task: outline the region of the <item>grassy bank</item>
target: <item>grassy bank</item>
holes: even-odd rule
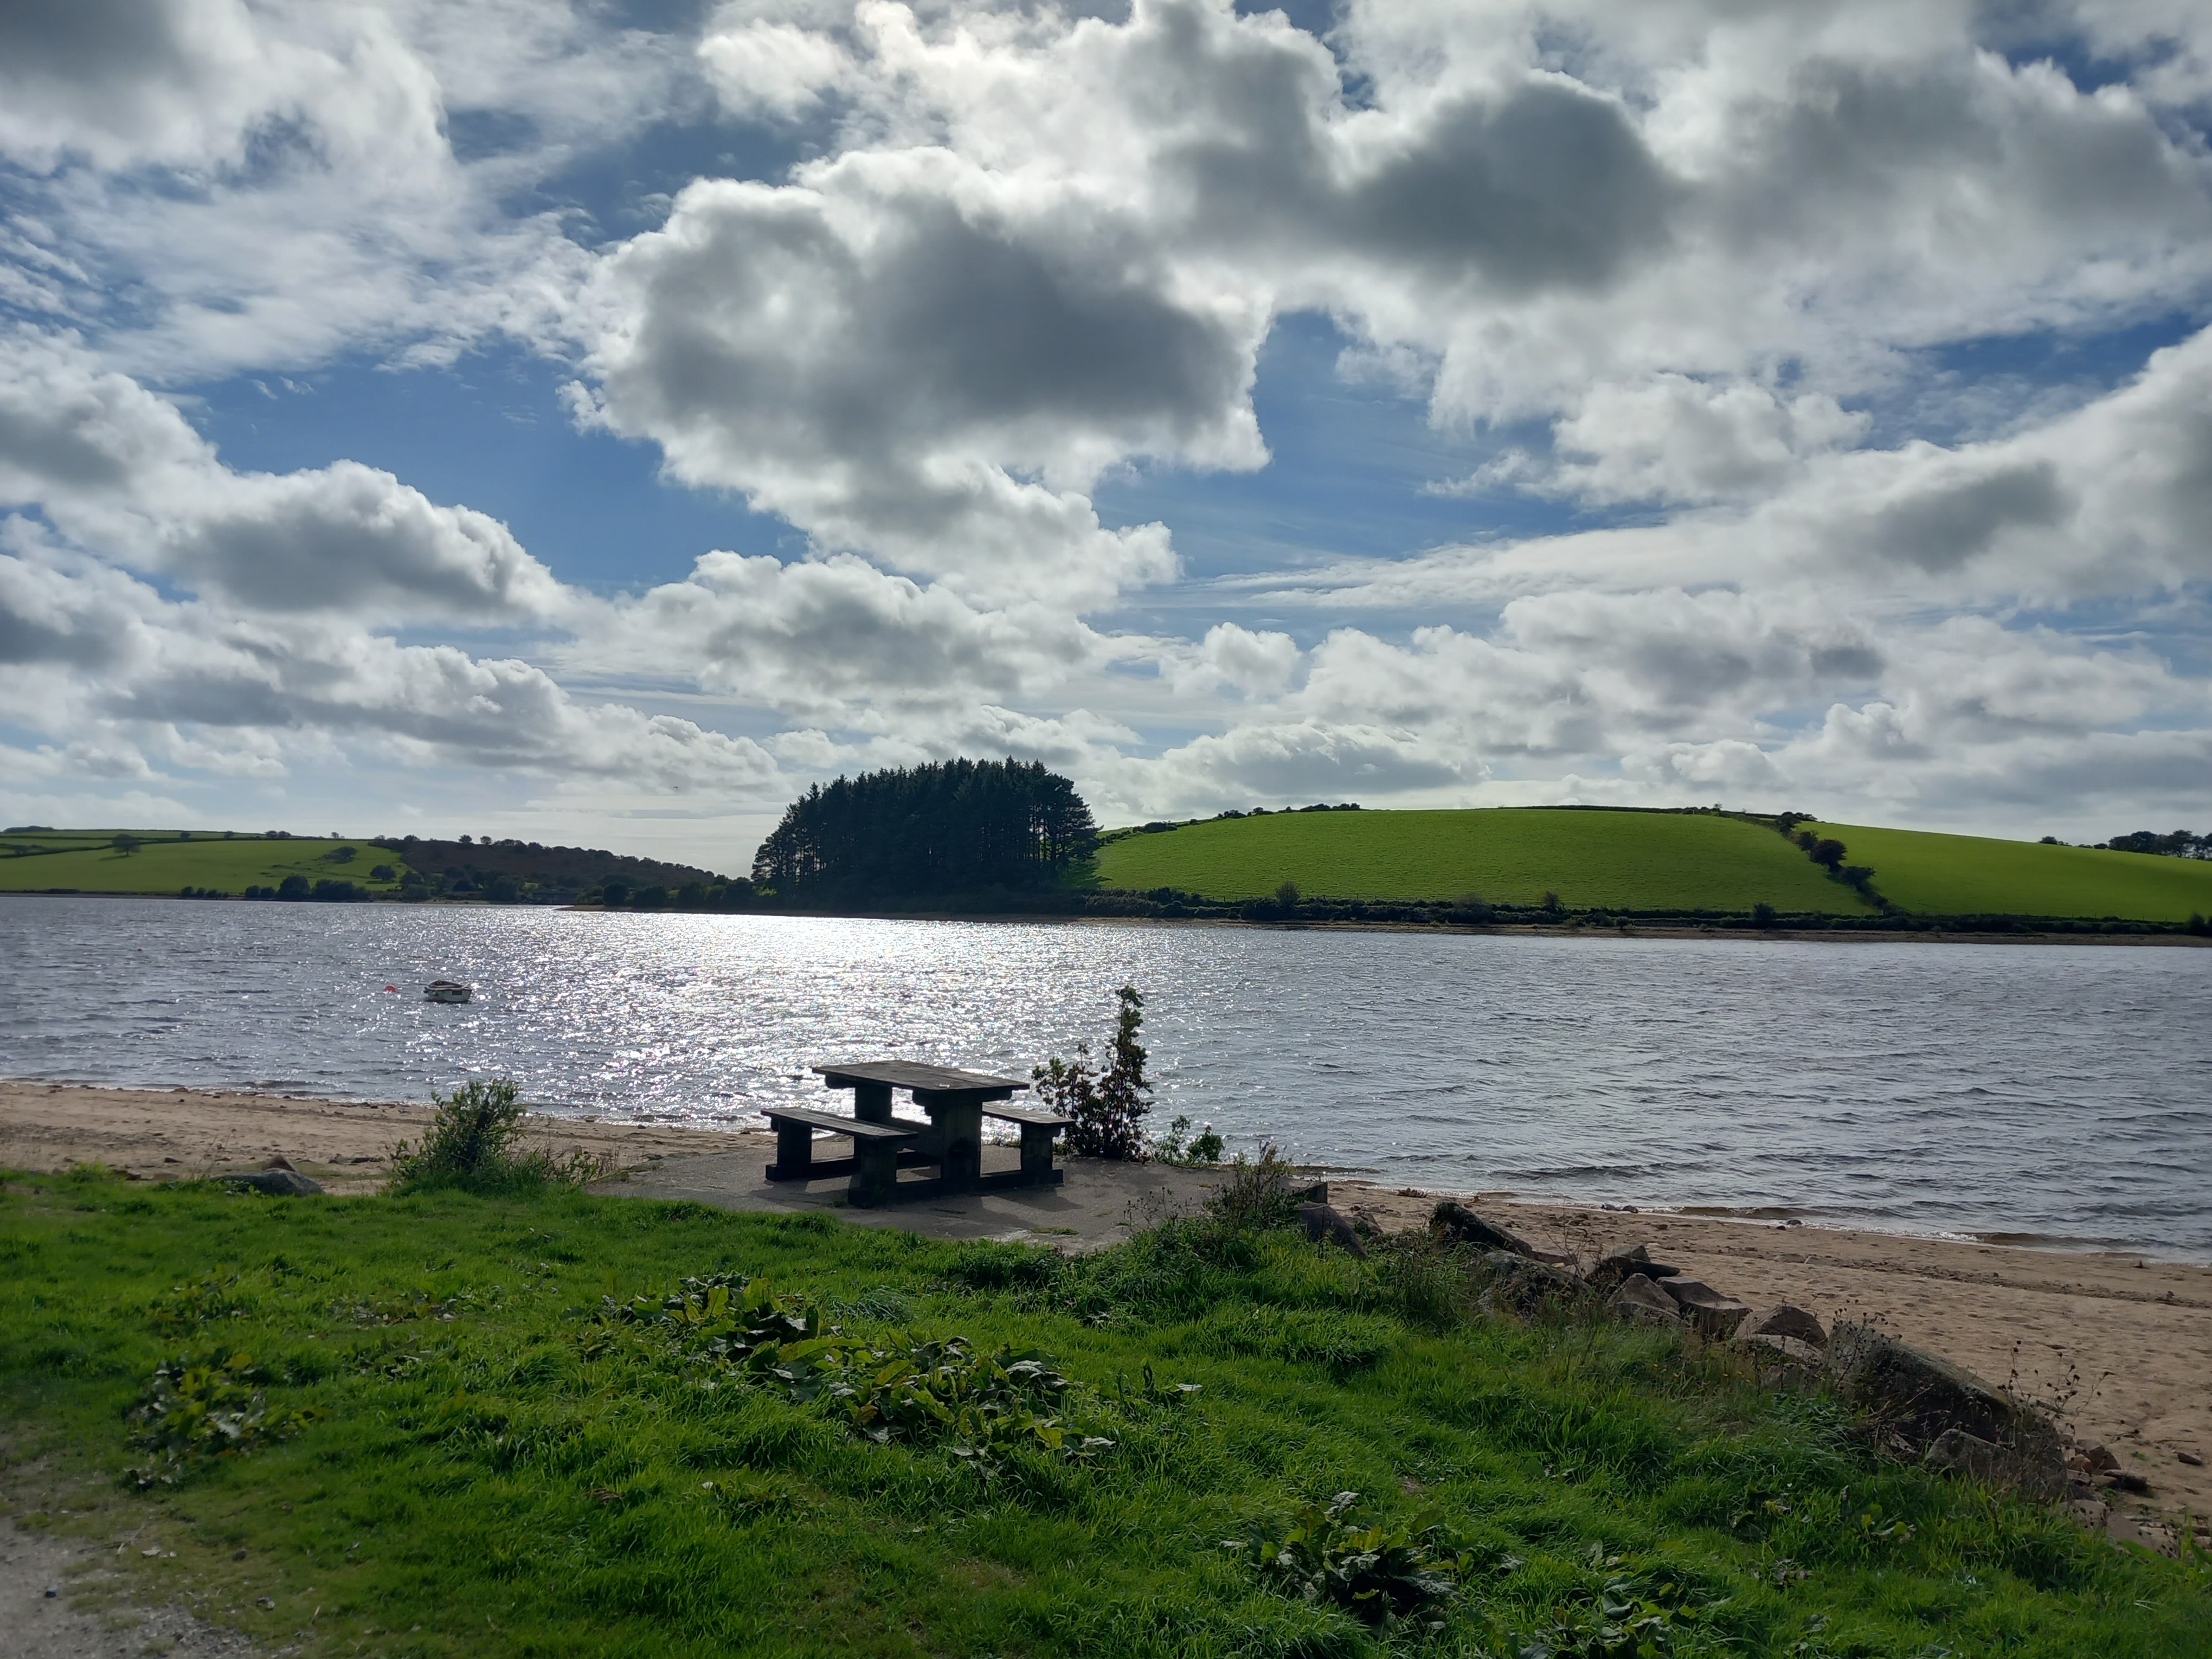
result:
[[[1427,811],[1290,812],[1199,822],[1165,831],[1124,835],[1100,849],[1095,869],[1103,886],[1129,890],[1173,889],[1224,902],[1266,896],[1287,879],[1308,896],[1382,901],[1446,900],[1472,891],[1494,904],[1528,906],[1555,892],[1567,910],[1749,912],[1762,902],[1784,915],[1869,917],[1877,910],[1850,886],[1831,878],[1765,821],[1713,814],[1512,808]],[[1872,867],[1875,890],[1916,915],[2103,918],[2173,922],[2212,911],[2212,862],[1861,826],[1806,825],[1845,843],[1850,863]]]
[[[529,1655],[916,1654],[1970,1655],[2201,1655],[2212,1602],[2206,1565],[2123,1553],[2060,1516],[1915,1470],[1875,1463],[1826,1399],[1764,1394],[1661,1334],[1585,1322],[1523,1325],[1474,1314],[1463,1261],[1411,1249],[1360,1262],[1291,1236],[1176,1223],[1088,1260],[778,1217],[576,1195],[286,1200],[78,1176],[12,1177],[0,1202],[0,1374],[11,1443],[58,1486],[45,1524],[131,1542],[127,1559],[222,1620],[311,1653]],[[681,1277],[759,1274],[884,1356],[957,1334],[1019,1370],[1020,1352],[1042,1349],[1071,1386],[1043,1403],[1064,1438],[1008,1422],[860,1419],[799,1348],[732,1365],[657,1310]],[[1284,1533],[1302,1507],[1342,1492],[1444,1562],[1458,1593],[1394,1630],[1273,1589],[1236,1540]],[[244,1355],[233,1389],[261,1395],[266,1443],[247,1455],[163,1462],[126,1420],[164,1360]],[[191,1438],[181,1382],[139,1435]],[[594,1311],[649,1291],[642,1318]]]
[[[294,874],[308,881],[345,880],[376,893],[397,892],[406,862],[385,848],[361,839],[246,836],[146,831],[138,833],[135,850],[112,846],[117,831],[27,833],[0,836],[0,891],[74,890],[82,892],[176,894],[186,887],[239,896],[249,886],[276,887]],[[393,873],[386,879],[372,878],[371,869],[388,866]]]

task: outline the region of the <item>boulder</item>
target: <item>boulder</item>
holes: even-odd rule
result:
[[[1608,1315],[1626,1322],[1678,1328],[1683,1324],[1676,1303],[1650,1279],[1638,1273],[1623,1279],[1606,1304]]]
[[[1830,1338],[1814,1315],[1785,1302],[1749,1320],[1747,1334],[1786,1338],[1807,1344],[1816,1350],[1826,1350]]]
[[[1588,1276],[1593,1285],[1602,1286],[1619,1284],[1637,1274],[1654,1280],[1680,1275],[1680,1267],[1651,1261],[1646,1246],[1640,1243],[1632,1247],[1615,1249],[1601,1257]]]
[[[1357,1257],[1365,1258],[1367,1251],[1350,1221],[1340,1212],[1327,1203],[1310,1201],[1299,1204],[1297,1213],[1309,1241],[1318,1242],[1331,1240],[1341,1245]]]
[[[2058,1433],[2041,1414],[1960,1367],[1863,1324],[1843,1321],[1834,1331],[1827,1352],[1827,1364],[1838,1393],[1871,1417],[1879,1430],[1903,1449],[1941,1459],[1941,1464],[2041,1495],[2057,1496],[2065,1492],[2067,1474]],[[1996,1449],[2004,1456],[1994,1460],[1970,1442]]]
[[[1982,1439],[1958,1428],[1948,1429],[1928,1445],[1922,1456],[1924,1464],[1994,1485],[2014,1488],[2032,1498],[2048,1500],[2064,1497],[2069,1490],[2063,1465],[2033,1448],[2015,1448]]]
[[[1575,1276],[1551,1265],[1503,1249],[1489,1251],[1483,1256],[1481,1265],[1492,1279],[1478,1300],[1478,1305],[1487,1313],[1508,1312],[1523,1316],[1574,1299],[1584,1288]]]
[[[325,1190],[313,1180],[287,1168],[222,1176],[226,1184],[250,1188],[270,1195],[296,1196],[319,1195]]]
[[[1533,1257],[1535,1253],[1527,1243],[1509,1231],[1486,1220],[1458,1202],[1447,1200],[1436,1206],[1431,1222],[1431,1233],[1450,1242],[1477,1245],[1487,1250],[1510,1252],[1516,1256]]]
[[[1762,1356],[1773,1355],[1816,1371],[1823,1366],[1824,1356],[1820,1350],[1807,1341],[1788,1335],[1755,1332],[1739,1335],[1734,1340],[1736,1345],[1758,1352]]]
[[[1675,1301],[1683,1316],[1692,1323],[1707,1340],[1720,1341],[1731,1337],[1750,1314],[1749,1307],[1698,1280],[1677,1277],[1662,1281],[1662,1289]]]

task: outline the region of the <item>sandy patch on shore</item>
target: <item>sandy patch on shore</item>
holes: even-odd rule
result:
[[[1832,1325],[1838,1317],[1868,1321],[2046,1407],[2078,1440],[2101,1442],[2151,1484],[2147,1498],[2112,1496],[2122,1536],[2131,1515],[2212,1514],[2212,1468],[2182,1457],[2212,1458],[2212,1267],[2118,1254],[2034,1249],[1866,1231],[1528,1202],[1491,1193],[1474,1198],[1480,1211],[1540,1245],[1589,1261],[1614,1245],[1646,1243],[1654,1255],[1759,1309],[1787,1299]],[[335,1192],[373,1192],[382,1182],[392,1142],[420,1134],[431,1113],[422,1103],[353,1103],[242,1093],[0,1082],[0,1166],[49,1170],[94,1162],[152,1181],[253,1169],[278,1154]],[[538,1116],[532,1131],[557,1150],[576,1147],[630,1170],[736,1152],[767,1159],[773,1140],[765,1134]],[[1335,1178],[1331,1191],[1339,1207],[1369,1206],[1386,1228],[1425,1224],[1437,1196]],[[935,1212],[925,1206],[900,1212],[895,1224],[936,1231]]]
[[[334,1193],[368,1192],[382,1185],[394,1142],[418,1138],[433,1116],[428,1104],[351,1103],[227,1091],[107,1088],[0,1080],[0,1166],[53,1171],[77,1163],[100,1164],[143,1180],[190,1178],[260,1168],[270,1157],[280,1156]],[[617,1168],[746,1144],[748,1137],[687,1128],[534,1115],[530,1136],[562,1152],[578,1147]]]

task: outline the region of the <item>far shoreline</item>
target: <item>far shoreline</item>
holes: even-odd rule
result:
[[[2179,932],[2028,931],[1996,932],[1949,929],[1807,928],[1615,923],[1607,926],[1431,923],[1381,921],[1107,915],[1019,911],[904,911],[884,909],[618,909],[572,903],[498,905],[477,899],[442,899],[406,902],[405,908],[483,911],[531,910],[588,915],[698,915],[774,919],[1135,927],[1583,939],[1629,938],[1666,941],[1720,940],[1838,944],[1875,943],[2154,946],[2212,949],[2212,936]],[[47,890],[0,890],[0,899],[74,898],[264,905],[317,901],[251,900],[232,895],[188,898],[177,893]],[[401,901],[369,901],[382,908],[399,905]]]

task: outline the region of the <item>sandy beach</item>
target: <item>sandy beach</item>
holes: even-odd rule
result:
[[[2078,1441],[2102,1443],[2150,1485],[2147,1496],[2115,1500],[2114,1532],[2170,1541],[2170,1516],[2212,1514],[2212,1468],[2184,1460],[2212,1456],[2212,1267],[2109,1252],[2073,1252],[1668,1212],[1638,1213],[1545,1203],[1492,1193],[1462,1196],[1535,1243],[1587,1261],[1607,1247],[1634,1243],[1756,1308],[1787,1299],[1832,1324],[1839,1317],[1870,1322],[2045,1407]],[[242,1093],[0,1082],[0,1166],[41,1171],[97,1162],[142,1180],[178,1179],[254,1168],[279,1155],[335,1193],[368,1193],[380,1185],[392,1143],[417,1135],[431,1114],[423,1103],[356,1103]],[[766,1163],[770,1136],[545,1115],[532,1121],[556,1149],[578,1148],[638,1177],[631,1189],[650,1196],[662,1170]],[[1386,1228],[1424,1224],[1438,1194],[1333,1178],[1332,1198],[1341,1208],[1367,1207]],[[918,1206],[896,1221],[932,1231],[934,1210]],[[1203,1176],[1168,1182],[1189,1202],[1202,1191]]]

